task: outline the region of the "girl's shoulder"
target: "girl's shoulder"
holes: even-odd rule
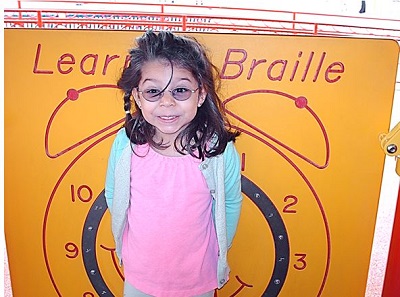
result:
[[[235,146],[235,142],[233,141],[229,141],[227,144],[223,154],[224,154],[225,158],[235,158],[239,155],[238,154],[237,150]]]
[[[113,145],[113,149],[116,150],[122,150],[130,144],[130,141],[126,134],[125,128],[121,128],[117,133],[114,140]]]
[[[235,144],[235,140],[231,140],[227,142],[224,150],[222,153],[222,155],[231,154],[236,152]],[[208,149],[212,149],[218,147],[216,146],[220,145],[218,136],[214,134],[211,138],[208,143]]]
[[[233,140],[227,142],[225,147],[222,153],[213,157],[209,157],[211,158],[218,157],[218,156],[222,157],[226,160],[234,159],[237,158],[238,154],[238,153],[235,146],[235,142]],[[214,147],[213,146],[218,144],[218,138],[213,138],[211,142],[210,143],[210,148]]]
[[[116,134],[115,141],[118,141],[122,143],[129,143],[129,139],[126,133],[125,127],[123,127],[119,129]]]

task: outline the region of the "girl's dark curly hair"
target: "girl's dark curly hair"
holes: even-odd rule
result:
[[[133,144],[148,144],[157,148],[165,148],[164,144],[155,142],[153,138],[155,134],[155,128],[145,121],[141,111],[132,97],[132,90],[138,86],[142,76],[141,70],[144,64],[149,61],[161,60],[168,61],[171,65],[188,70],[197,79],[198,83],[207,93],[205,101],[199,108],[195,117],[180,133],[175,141],[174,145],[178,152],[183,153],[187,152],[193,156],[202,159],[223,153],[229,141],[233,141],[240,133],[232,130],[223,110],[222,103],[217,93],[220,86],[219,71],[210,61],[203,46],[193,37],[176,35],[170,32],[162,31],[157,34],[152,31],[148,31],[136,40],[136,46],[129,51],[130,57],[129,64],[123,71],[117,85],[124,91],[124,109],[126,113],[125,127],[126,133]],[[135,102],[135,112],[131,114],[131,102]]]

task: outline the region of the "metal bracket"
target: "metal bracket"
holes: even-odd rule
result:
[[[386,134],[380,134],[379,138],[381,146],[387,156],[394,156],[396,160],[396,172],[400,177],[400,121],[395,127]]]

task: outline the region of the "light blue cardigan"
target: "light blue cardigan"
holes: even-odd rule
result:
[[[241,184],[240,159],[233,142],[229,142],[223,154],[206,159],[198,166],[205,177],[208,187],[213,198],[213,212],[219,248],[218,267],[217,275],[218,277],[218,288],[221,288],[228,280],[230,270],[227,261],[227,252],[232,243],[233,238],[236,231],[242,204]],[[111,149],[106,176],[105,195],[108,207],[111,213],[112,230],[116,246],[116,253],[119,259],[121,259],[122,242],[122,237],[127,219],[127,210],[130,205],[130,169],[132,149],[128,138],[123,128],[117,134]]]

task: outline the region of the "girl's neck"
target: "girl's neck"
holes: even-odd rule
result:
[[[153,150],[162,155],[172,157],[177,157],[184,156],[176,150],[174,146],[175,145],[169,145],[168,147],[159,149],[161,148],[152,147]]]
[[[153,150],[162,155],[175,157],[182,156],[182,152],[181,154],[175,147],[175,139],[171,139],[168,141],[167,142],[164,138],[163,140],[163,144],[166,147],[162,148],[153,147]],[[180,145],[180,141],[178,140],[176,141],[177,145]],[[181,151],[184,152],[186,151],[181,148]],[[158,143],[162,140],[159,140],[155,142],[159,142]]]

